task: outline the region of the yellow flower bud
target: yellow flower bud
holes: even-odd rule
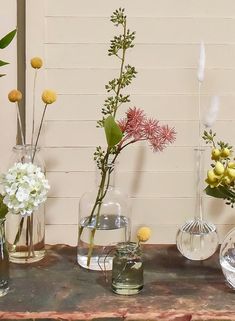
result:
[[[225,176],[223,179],[223,183],[227,185],[230,185],[232,181],[228,176]]]
[[[13,89],[15,90],[10,91],[8,95],[8,98],[10,102],[19,102],[22,98],[22,94],[19,90]]]
[[[45,104],[51,104],[55,102],[57,98],[57,96],[55,92],[51,90],[44,90],[42,94],[42,99]]]
[[[228,168],[234,168],[235,170],[235,162],[229,162],[228,164]]]
[[[224,173],[225,169],[222,163],[218,161],[217,161],[215,165],[214,170],[215,174],[220,175],[222,175]]]
[[[40,69],[42,67],[43,63],[42,59],[39,57],[33,57],[30,62],[32,67],[32,68],[36,69]]]
[[[220,150],[216,148],[213,148],[211,154],[212,161],[213,160],[218,160],[220,156]]]
[[[148,241],[151,235],[151,231],[150,228],[146,227],[141,227],[137,232],[137,237],[140,242],[144,242]]]
[[[213,184],[218,182],[219,179],[218,176],[215,175],[214,170],[209,170],[207,173],[207,181],[209,184]]]
[[[225,148],[221,150],[221,155],[222,157],[226,157],[230,156],[230,150],[227,148]]]
[[[235,169],[229,168],[228,167],[227,172],[228,176],[232,179],[235,179]]]

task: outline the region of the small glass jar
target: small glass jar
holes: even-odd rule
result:
[[[139,244],[134,242],[123,242],[117,244],[116,249],[113,260],[112,279],[112,290],[116,293],[122,295],[131,295],[139,293],[143,288],[143,267],[142,252]]]
[[[5,217],[4,219],[0,219],[0,297],[1,297],[7,294],[9,290],[9,284],[8,286],[9,280],[9,258],[6,244],[5,237]]]

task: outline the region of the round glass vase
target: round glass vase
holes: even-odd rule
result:
[[[113,262],[112,277],[112,290],[116,293],[122,295],[133,295],[139,293],[143,288],[144,283],[143,274],[143,267],[142,252],[139,244],[132,242],[128,242],[124,243],[117,243],[116,250],[114,256]]]
[[[32,263],[41,260],[45,255],[45,215],[44,206],[43,204],[29,216],[23,217],[19,214],[8,213],[6,223],[6,238],[10,261],[14,263]],[[45,165],[39,154],[40,149],[38,147],[35,151],[35,146],[29,145],[16,145],[13,149],[13,153],[11,159],[11,164],[20,162],[23,163],[33,163],[42,169],[45,174]]]
[[[204,219],[203,196],[203,190],[202,177],[204,177],[203,164],[203,160],[205,149],[203,148],[194,148],[195,160],[195,182],[196,192],[195,203],[194,218],[188,221],[181,226],[178,231],[176,237],[176,241],[177,247],[181,254],[188,259],[197,261],[201,260],[205,260],[210,257],[216,252],[218,245],[218,236],[217,232],[216,227],[213,223],[208,221]]]
[[[234,290],[235,290],[235,228],[233,228],[226,236],[220,247],[220,264],[224,275],[228,285]]]
[[[9,290],[9,258],[6,244],[5,235],[5,218],[3,219],[0,218],[0,297],[1,297],[7,294]]]
[[[114,164],[108,164],[106,170],[106,174],[101,174],[97,168],[96,183],[97,181],[96,187],[93,191],[85,193],[80,199],[79,206],[79,220],[78,237],[77,260],[78,264],[84,268],[101,271],[102,270],[111,270],[112,268],[113,252],[114,244],[121,242],[127,242],[130,238],[130,231],[129,204],[128,197],[115,187],[114,181],[115,177],[115,171]]]

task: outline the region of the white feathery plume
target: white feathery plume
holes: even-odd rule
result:
[[[199,82],[202,83],[204,79],[205,67],[206,58],[204,42],[201,42],[200,47],[200,54],[199,58],[198,65],[197,77]]]
[[[212,127],[217,118],[219,110],[220,100],[218,96],[213,96],[211,99],[211,103],[209,108],[204,117],[203,122],[203,123],[206,128],[211,127]]]

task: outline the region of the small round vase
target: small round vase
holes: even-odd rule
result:
[[[233,228],[226,236],[224,240],[221,245],[220,252],[220,263],[223,273],[228,284],[231,288],[235,290],[235,228]]]

